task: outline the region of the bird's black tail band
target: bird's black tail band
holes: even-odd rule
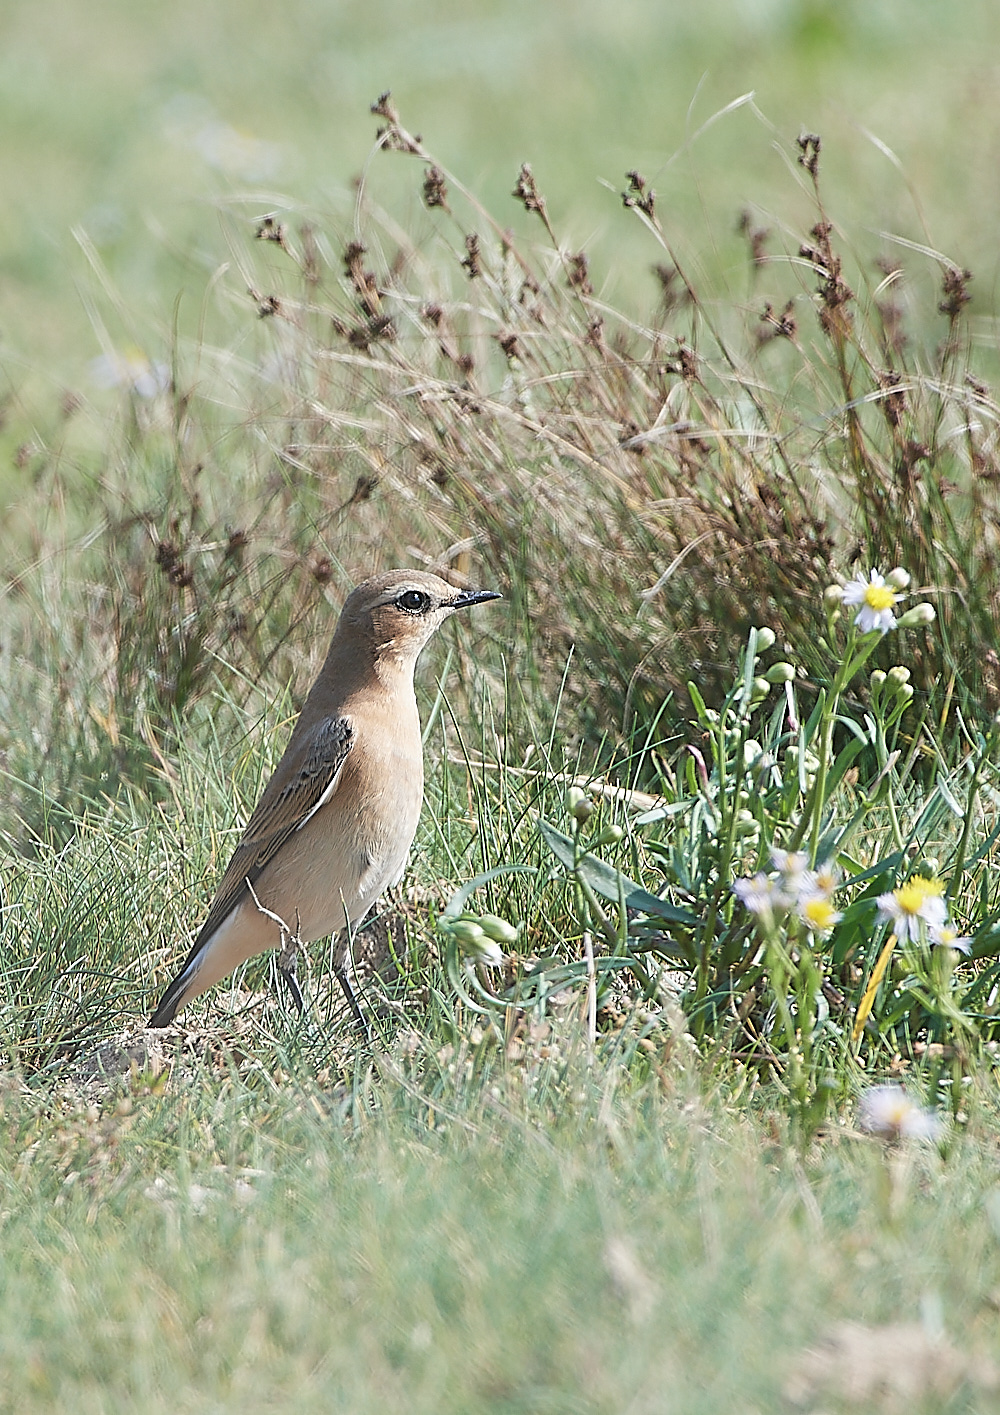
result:
[[[161,998],[156,1009],[147,1024],[147,1028],[163,1028],[172,1024],[180,1007],[182,998],[191,982],[196,970],[184,969],[170,985]]]

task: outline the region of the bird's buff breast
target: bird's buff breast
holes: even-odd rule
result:
[[[268,905],[294,926],[297,913],[301,939],[309,942],[341,931],[348,922],[357,926],[381,894],[402,877],[418,823],[423,793],[422,759],[400,752],[394,742],[380,762],[349,757],[333,798],[285,845],[266,891],[277,903]]]

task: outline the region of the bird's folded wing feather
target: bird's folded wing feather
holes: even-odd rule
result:
[[[246,890],[246,881],[255,882],[288,839],[334,796],[345,761],[355,740],[351,722],[347,718],[324,719],[303,737],[290,760],[283,758],[279,770],[266,787],[223,876],[209,913],[192,950],[192,957],[239,902]]]

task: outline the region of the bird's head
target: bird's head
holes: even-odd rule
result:
[[[457,589],[438,576],[422,571],[396,570],[367,580],[354,589],[344,604],[336,636],[347,635],[373,647],[378,665],[411,670],[423,648],[438,627],[455,611],[503,597],[491,590],[469,591]]]

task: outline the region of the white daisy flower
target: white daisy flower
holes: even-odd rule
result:
[[[900,592],[877,571],[871,570],[867,579],[861,573],[844,587],[843,598],[844,606],[859,607],[854,620],[856,626],[862,634],[878,631],[884,635],[896,622],[893,610],[901,597]]]
[[[772,877],[759,872],[755,876],[738,879],[732,885],[733,892],[747,910],[756,915],[772,915],[775,909],[784,908],[787,902],[778,887],[778,882]]]
[[[936,1139],[942,1131],[942,1122],[936,1114],[923,1108],[913,1100],[901,1086],[887,1084],[870,1087],[862,1094],[859,1104],[859,1122],[862,1129],[888,1140],[911,1139]]]
[[[150,399],[167,390],[170,383],[170,370],[168,365],[162,362],[152,362],[143,351],[130,345],[126,350],[102,355],[91,361],[89,368],[92,379],[102,388],[126,388],[143,398]]]
[[[957,931],[948,923],[941,926],[929,926],[928,934],[932,944],[953,949],[965,955],[971,955],[971,938],[958,936]]]
[[[944,896],[944,885],[942,880],[915,875],[896,889],[877,898],[879,922],[891,922],[893,931],[901,942],[921,940],[921,923],[930,931],[943,929],[947,922],[947,908]]]
[[[813,874],[813,881],[815,892],[830,898],[834,894],[840,883],[839,872],[836,866],[831,860],[817,866]]]
[[[809,857],[805,851],[790,852],[772,846],[771,855],[772,866],[781,874],[780,886],[785,895],[792,901],[814,894],[816,890],[816,873],[809,868]]]
[[[813,934],[824,934],[830,931],[843,917],[842,913],[834,909],[829,897],[826,893],[817,892],[799,899],[797,910],[799,916]]]

